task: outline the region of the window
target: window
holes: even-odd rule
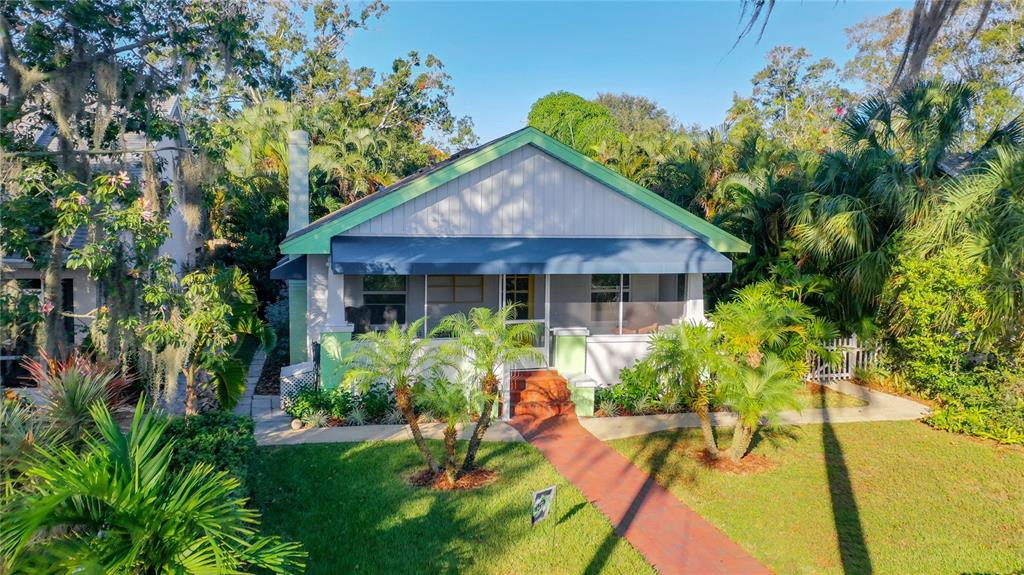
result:
[[[617,274],[595,274],[591,276],[591,303],[614,303],[620,301],[619,297],[621,293],[622,302],[630,302],[630,276]]]
[[[523,319],[531,319],[533,310],[533,278],[529,275],[508,274],[505,280],[505,305],[516,305],[512,319],[516,320]]]
[[[405,324],[406,314],[406,304],[407,282],[406,276],[367,275],[363,277],[363,298],[364,306],[370,311],[370,323],[374,325],[389,325],[393,323]]]
[[[476,275],[464,276],[433,276],[428,276],[428,303],[437,304],[460,303],[483,303],[483,276]]]

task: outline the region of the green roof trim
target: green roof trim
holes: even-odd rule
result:
[[[280,247],[282,254],[326,254],[330,252],[331,238],[348,230],[526,145],[532,145],[579,171],[698,235],[718,252],[749,252],[750,245],[683,208],[641,186],[594,160],[532,127],[528,127],[503,137],[418,178],[414,178],[377,198],[369,195],[365,204],[350,210],[343,209],[317,221],[285,238]]]

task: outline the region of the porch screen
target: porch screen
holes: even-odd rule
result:
[[[370,323],[379,326],[385,326],[395,323],[404,324],[406,320],[406,310],[407,280],[406,276],[378,275],[363,276],[363,301],[370,314]]]

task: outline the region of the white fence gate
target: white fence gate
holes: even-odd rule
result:
[[[834,340],[824,347],[830,350],[839,350],[842,354],[842,361],[836,366],[830,365],[812,353],[810,360],[811,369],[808,378],[812,380],[823,381],[852,378],[856,369],[874,365],[877,360],[880,351],[878,347],[863,347],[861,342],[857,338],[855,334],[849,337]]]

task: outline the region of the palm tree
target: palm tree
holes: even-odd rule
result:
[[[258,514],[245,506],[245,500],[232,495],[240,480],[205,463],[177,473],[169,469],[175,443],[163,439],[168,420],[153,414],[144,414],[144,400],[140,399],[129,432],[122,432],[102,402],[93,403],[91,412],[99,436],[89,438],[83,451],[77,452],[67,445],[37,449],[37,461],[25,472],[33,481],[32,488],[18,492],[3,508],[4,521],[0,527],[0,568],[8,572],[197,573],[238,572],[255,568],[276,573],[302,572],[304,555],[298,545],[258,534]]]
[[[1024,146],[1001,146],[994,149],[992,155],[978,170],[952,182],[945,188],[938,206],[927,220],[913,234],[912,243],[925,254],[934,253],[949,245],[956,246],[964,258],[984,265],[988,272],[987,292],[989,304],[986,332],[990,338],[1019,333],[1024,317],[1024,203]]]
[[[737,462],[746,454],[754,434],[757,430],[763,417],[772,423],[779,412],[787,408],[799,409],[800,405],[795,395],[801,385],[801,379],[793,364],[784,360],[773,353],[767,353],[757,367],[737,363],[734,368],[723,372],[722,392],[725,403],[737,416],[732,443],[729,450],[730,459]]]
[[[473,374],[478,379],[483,398],[483,404],[479,419],[470,440],[466,455],[460,470],[460,474],[474,469],[476,453],[485,433],[490,424],[492,412],[497,396],[501,368],[525,360],[541,361],[544,355],[532,347],[536,324],[528,323],[509,324],[516,314],[516,305],[506,305],[495,311],[488,308],[473,308],[468,315],[461,313],[447,316],[440,323],[436,331],[449,334],[456,339],[454,349],[466,358]]]
[[[948,175],[942,168],[944,161],[958,149],[975,96],[971,89],[962,84],[929,81],[914,84],[891,98],[881,95],[866,99],[844,122],[845,149],[828,153],[822,158],[814,188],[806,191],[791,207],[792,233],[801,254],[813,260],[817,269],[840,279],[853,297],[845,312],[847,319],[856,319],[875,310],[902,233],[923,220]]]
[[[435,474],[439,471],[439,466],[422,435],[414,409],[416,395],[422,388],[425,379],[433,368],[442,364],[440,355],[430,349],[431,339],[418,337],[426,318],[420,318],[404,328],[394,323],[385,332],[368,332],[359,336],[352,354],[352,367],[345,373],[344,380],[346,384],[365,390],[375,383],[384,383],[395,392],[397,406],[408,423],[415,442],[429,470]]]
[[[416,400],[423,410],[446,424],[444,434],[445,456],[441,466],[449,482],[454,483],[456,479],[456,454],[457,426],[467,424],[470,420],[472,409],[479,404],[480,391],[448,380],[440,371],[431,376],[431,380]]]
[[[670,391],[680,392],[691,401],[692,408],[699,418],[706,450],[710,457],[718,458],[718,448],[710,418],[710,407],[712,399],[717,392],[717,374],[727,359],[718,353],[716,345],[718,338],[712,329],[705,325],[684,322],[657,332],[651,339],[648,358]]]

